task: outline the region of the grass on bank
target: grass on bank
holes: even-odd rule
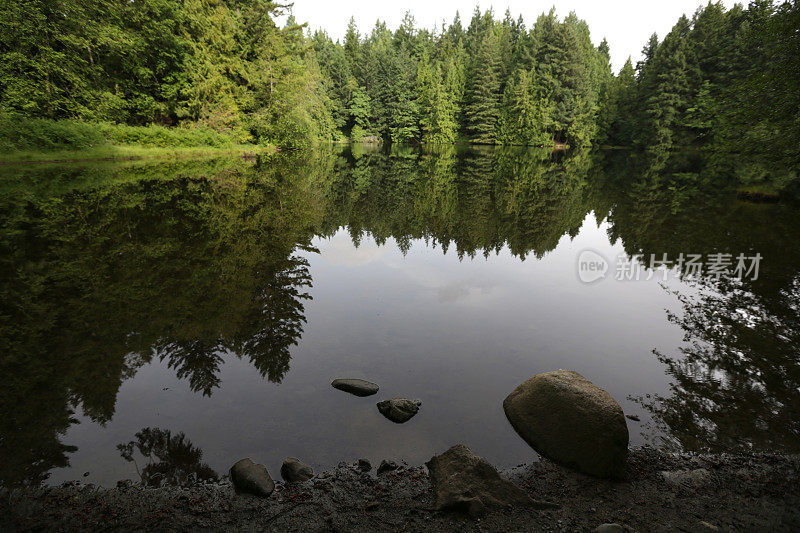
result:
[[[252,154],[268,150],[272,147],[261,145],[242,144],[219,147],[200,146],[190,147],[154,147],[130,145],[110,145],[73,150],[0,152],[0,163],[17,163],[83,161],[104,160],[121,160],[151,158],[172,158],[230,154]]]
[[[265,150],[269,146],[252,144],[248,136],[239,132],[222,133],[204,126],[170,128],[159,126],[132,126],[103,123],[88,123],[70,120],[26,119],[0,115],[0,162],[70,161],[92,159],[129,159],[149,157],[187,157],[195,155],[253,152]]]

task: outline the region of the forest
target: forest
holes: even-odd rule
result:
[[[553,9],[527,24],[524,19],[476,9],[467,23],[457,13],[451,24],[432,29],[418,28],[410,12],[395,31],[380,21],[364,32],[352,20],[341,42],[295,21],[286,5],[267,0],[19,0],[0,6],[0,146],[3,150],[77,148],[105,143],[155,145],[250,143],[299,148],[330,141],[436,144],[459,142],[553,147],[600,146],[633,147],[648,155],[651,167],[659,172],[674,149],[703,150],[713,171],[732,173],[742,183],[769,181],[786,187],[795,181],[800,159],[800,12],[799,3],[758,0],[728,9],[710,2],[690,17],[682,16],[664,38],[654,35],[644,44],[643,59],[635,65],[629,60],[617,74],[612,71],[607,41],[594,46],[588,24],[573,13],[561,19]],[[729,166],[732,158],[749,163]],[[285,25],[276,21],[289,12]]]

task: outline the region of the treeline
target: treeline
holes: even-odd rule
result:
[[[418,29],[410,13],[395,32],[379,21],[368,33],[362,33],[352,20],[342,41],[333,41],[324,31],[309,32],[290,16],[282,27],[275,21],[288,7],[268,0],[21,0],[0,3],[0,146],[5,150],[68,146],[80,149],[102,137],[113,143],[128,139],[146,144],[254,142],[303,147],[316,141],[344,140],[442,144],[464,141],[473,143],[550,146],[618,145],[639,147],[650,156],[653,174],[661,174],[669,152],[677,148],[703,149],[717,175],[734,174],[740,182],[795,182],[800,160],[800,10],[798,3],[761,0],[727,10],[720,3],[709,3],[690,18],[684,15],[662,41],[655,34],[644,48],[644,59],[634,66],[629,60],[617,75],[611,72],[608,43],[592,44],[588,26],[573,13],[560,20],[553,10],[540,16],[528,27],[523,19],[476,9],[466,25],[457,13],[453,22],[434,29]],[[161,131],[80,130],[78,123],[179,127],[196,133],[172,137]],[[732,159],[747,160],[749,165],[732,165]]]
[[[303,27],[290,19],[284,28],[277,25],[274,18],[284,12],[286,6],[269,0],[14,0],[0,3],[0,112],[13,118],[70,119],[85,122],[106,122],[130,125],[205,126],[241,142],[267,142],[290,145],[333,137],[331,114],[313,51],[303,35]]]
[[[332,104],[334,124],[343,134],[353,140],[374,138],[394,142],[449,143],[460,140],[483,144],[547,145],[558,143],[574,145],[588,144],[596,137],[599,111],[603,107],[612,78],[608,46],[604,40],[597,48],[591,42],[588,25],[573,14],[560,21],[553,10],[540,16],[529,29],[522,18],[513,19],[508,11],[503,19],[497,20],[491,11],[481,12],[477,8],[465,29],[458,14],[450,25],[434,31],[416,28],[413,17],[408,13],[398,29],[392,33],[381,21],[363,38],[352,18],[343,42],[334,42],[324,31],[317,31],[311,39],[326,80],[326,90]]]
[[[755,0],[745,9],[740,4],[727,11],[718,3],[709,3],[690,19],[683,15],[661,42],[654,34],[643,50],[644,59],[634,68],[629,60],[614,80],[604,113],[607,123],[604,140],[613,144],[641,147],[651,156],[652,169],[657,172],[663,169],[673,149],[700,148],[708,153],[711,166],[719,173],[734,174],[740,182],[751,183],[768,180],[783,186],[796,179],[800,161],[800,6],[796,1],[779,5],[769,0]]]

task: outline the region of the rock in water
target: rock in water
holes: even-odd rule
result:
[[[336,379],[331,384],[334,388],[362,397],[373,395],[377,393],[379,389],[377,384],[361,379]]]
[[[417,400],[411,400],[403,398],[393,398],[395,399],[386,400],[376,403],[380,413],[390,420],[396,423],[403,423],[407,421],[417,414],[421,405],[421,401]]]
[[[273,492],[275,485],[266,467],[261,464],[255,464],[250,458],[246,458],[239,461],[232,466],[229,473],[232,482],[237,493],[247,493],[256,495],[262,497],[268,497]]]
[[[505,399],[503,405],[506,416],[519,435],[539,453],[561,464],[598,477],[623,478],[625,470],[629,437],[624,415],[620,406],[606,391],[596,386],[577,372],[569,370],[560,370],[536,375],[519,386]]]
[[[312,468],[295,458],[289,457],[283,463],[280,472],[283,479],[288,482],[300,482],[309,480],[315,475]]]
[[[495,468],[464,445],[460,444],[454,446],[439,456],[435,456],[427,463],[436,500],[436,509],[441,510],[450,509],[466,512],[472,515],[478,514],[488,507],[501,507],[515,505],[540,509],[558,507],[554,504],[534,500],[521,488],[500,476]]]

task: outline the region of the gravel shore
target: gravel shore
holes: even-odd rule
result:
[[[800,457],[769,454],[709,455],[667,454],[648,447],[630,450],[627,479],[615,482],[584,476],[544,460],[500,472],[530,493],[534,498],[559,503],[560,509],[544,510],[513,508],[490,511],[476,518],[452,512],[435,511],[426,467],[401,465],[397,470],[376,475],[374,466],[369,472],[360,471],[356,463],[344,463],[303,483],[279,484],[274,493],[267,499],[235,494],[229,481],[191,487],[150,489],[127,483],[110,489],[75,483],[46,488],[0,489],[0,529],[7,531],[73,531],[100,530],[149,531],[244,530],[311,531],[440,530],[453,531],[590,531],[608,522],[639,531],[800,531]]]

